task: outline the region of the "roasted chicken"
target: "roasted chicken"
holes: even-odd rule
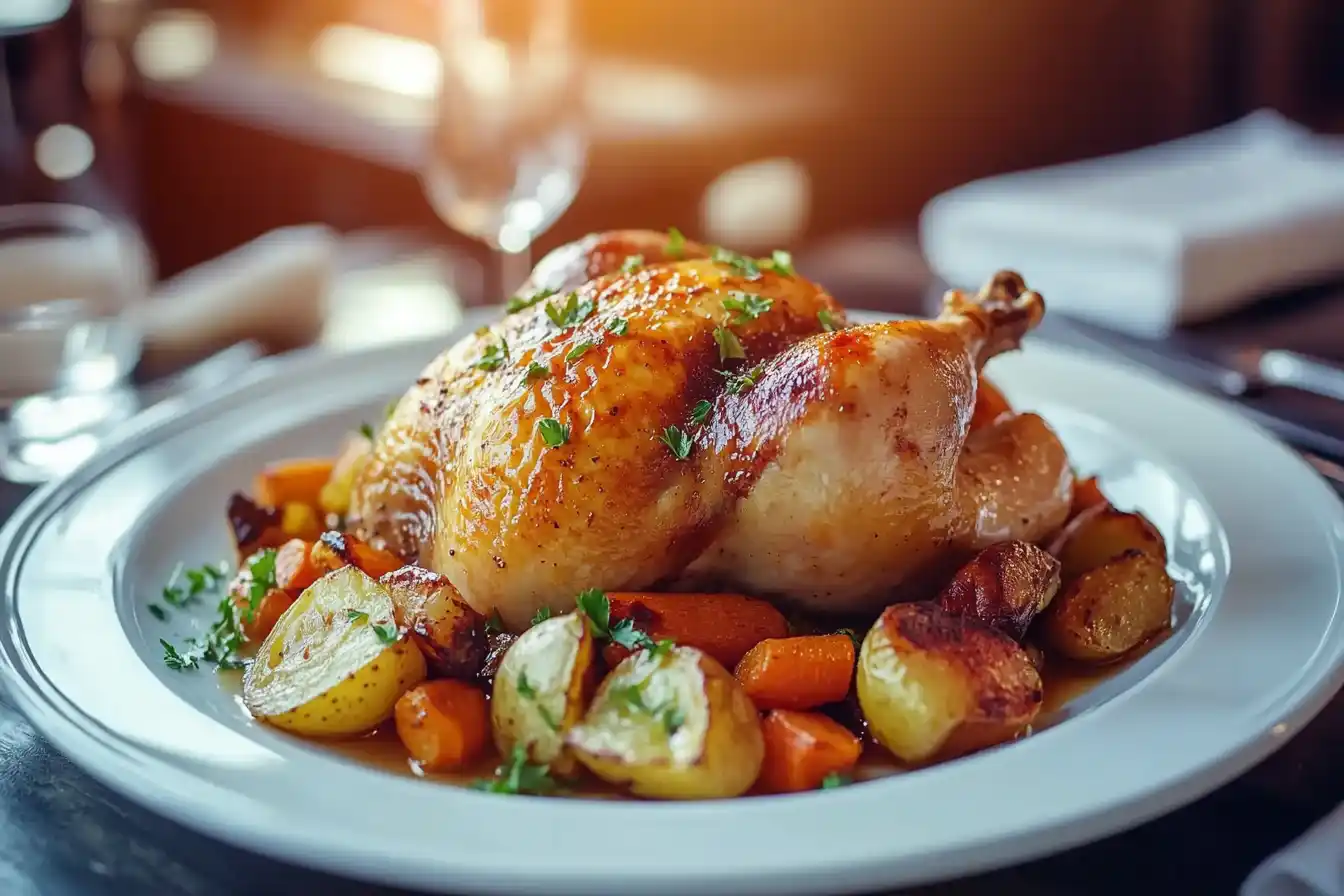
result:
[[[832,295],[792,271],[787,259],[752,259],[656,232],[599,234],[557,250],[539,263],[512,314],[462,340],[429,365],[394,409],[353,485],[349,522],[360,535],[446,576],[475,609],[520,630],[541,606],[565,612],[582,589],[630,590],[709,583],[824,613],[875,612],[894,600],[931,597],[945,576],[980,549],[1004,540],[1039,542],[1058,532],[1069,512],[1073,478],[1064,449],[1043,419],[1031,414],[1008,415],[970,433],[980,368],[995,354],[1012,348],[1043,316],[1044,302],[1015,274],[1001,272],[975,296],[952,290],[938,319],[850,326]]]

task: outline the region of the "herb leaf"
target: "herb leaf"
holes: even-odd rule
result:
[[[472,367],[483,370],[492,371],[497,369],[509,358],[509,352],[507,341],[501,336],[498,344],[488,345],[481,357],[472,363]]]
[[[644,256],[641,254],[634,254],[625,257],[621,267],[622,273],[631,273],[644,266]]]
[[[565,358],[565,362],[572,362],[578,359],[590,349],[595,347],[595,343],[586,340],[577,344],[566,353]]]
[[[610,619],[610,601],[604,592],[598,589],[587,589],[576,596],[576,604],[580,612],[584,613],[588,618],[594,637],[610,641],[631,650],[656,647],[655,642],[646,634],[635,627],[632,619],[624,619],[613,625]]]
[[[608,324],[607,329],[616,335],[621,336],[626,335],[628,327],[628,320],[624,318],[616,318]]]
[[[850,776],[836,772],[831,772],[822,779],[820,786],[821,790],[833,789],[851,784],[853,780]]]
[[[499,634],[505,632],[505,626],[499,613],[498,609],[494,609],[486,619],[484,627],[487,634]]]
[[[773,300],[767,297],[739,291],[730,291],[722,303],[724,308],[735,315],[733,323],[744,324],[759,317],[770,310],[773,305]]]
[[[196,668],[198,664],[198,658],[190,649],[185,656],[176,649],[173,645],[164,639],[159,639],[164,652],[164,663],[170,669],[177,671]]]
[[[753,368],[740,374],[735,372],[722,370],[716,371],[727,380],[725,388],[728,393],[737,394],[747,391],[755,385],[763,371],[763,365],[758,365]]]
[[[395,643],[397,641],[399,634],[398,628],[394,622],[389,622],[381,624],[373,624],[371,627],[381,642],[388,645]]]
[[[547,377],[550,372],[550,368],[536,361],[532,361],[526,369],[524,376],[524,383],[529,382],[533,380]]]
[[[670,706],[662,713],[662,722],[669,737],[673,735],[681,728],[685,721],[685,714],[678,706]]]
[[[372,442],[375,438],[375,433],[372,426],[366,422],[361,424],[358,431],[367,439]]]
[[[532,306],[554,295],[557,290],[549,289],[543,289],[526,296],[515,295],[508,300],[506,306],[506,313],[512,314]]]
[[[745,359],[746,353],[738,337],[730,330],[724,327],[716,327],[713,332],[713,336],[719,348],[720,361],[734,359]]]
[[[517,680],[517,690],[520,696],[526,699],[534,699],[536,696],[536,691],[527,677],[525,670],[521,670]]]
[[[711,257],[714,262],[728,265],[735,269],[739,274],[748,279],[757,279],[760,275],[759,267],[754,260],[750,258],[722,247],[715,247],[712,252]]]
[[[550,774],[548,766],[529,763],[526,747],[520,744],[515,746],[506,761],[496,768],[494,779],[477,781],[472,785],[474,789],[486,792],[518,795],[523,794],[544,795],[554,792],[557,788],[557,784]]]
[[[690,417],[690,422],[694,425],[700,425],[706,422],[712,413],[713,407],[712,403],[707,400],[700,400],[692,409]]]
[[[771,261],[767,264],[776,272],[784,276],[791,277],[795,275],[795,271],[793,267],[791,254],[787,251],[778,249],[773,251]]]
[[[166,611],[163,610],[163,608],[156,604],[149,604],[147,608],[151,615],[160,621],[165,621],[167,617]]]
[[[668,234],[668,240],[665,249],[665,253],[668,257],[679,259],[684,255],[685,249],[685,238],[681,231],[675,227],[669,227],[667,232]]]
[[[547,417],[539,421],[538,427],[545,445],[552,448],[560,447],[568,442],[570,435],[570,425],[562,424],[554,418]]]
[[[564,303],[560,304],[554,301],[546,303],[545,310],[548,317],[557,328],[564,329],[578,323],[590,315],[595,309],[594,301],[590,298],[580,299],[578,293],[572,291],[566,295]]]
[[[543,606],[537,610],[531,621],[531,625],[535,626],[551,618],[552,612],[549,607]]]
[[[673,455],[678,461],[685,460],[692,451],[692,442],[689,436],[677,426],[668,426],[659,438],[662,443],[666,445]]]
[[[353,622],[367,621],[368,615],[366,612],[351,608],[347,608],[347,619]]]
[[[824,332],[832,332],[836,330],[837,326],[830,310],[823,308],[817,312],[817,317],[821,325]]]

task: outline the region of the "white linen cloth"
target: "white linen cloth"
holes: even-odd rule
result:
[[[1240,891],[1240,896],[1344,896],[1344,805],[1341,805],[1301,837],[1263,862],[1245,881]]]
[[[1057,310],[1141,336],[1162,336],[1178,324],[1216,317],[1269,292],[1344,275],[1344,139],[1316,135],[1272,112],[1261,111],[1221,128],[1137,151],[975,181],[934,198],[921,214],[921,244],[932,269],[955,287],[976,287],[999,268],[1016,269]]]

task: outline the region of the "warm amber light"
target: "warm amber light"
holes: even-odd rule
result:
[[[190,10],[163,10],[152,15],[134,42],[132,54],[136,67],[146,78],[159,81],[184,80],[198,75],[210,65],[216,55],[218,39],[216,26],[212,18],[203,13]]]
[[[322,74],[330,78],[416,99],[432,99],[436,94],[441,75],[441,63],[435,48],[428,43],[350,24],[338,24],[325,27],[312,44],[311,55],[313,63]]]

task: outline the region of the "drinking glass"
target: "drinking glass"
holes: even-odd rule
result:
[[[133,318],[133,306],[146,292],[148,279],[144,249],[132,231],[87,208],[54,204],[0,207],[0,476],[16,481],[37,482],[64,472],[88,456],[108,430],[137,410],[137,399],[125,383],[140,353],[139,327]]]
[[[487,278],[487,295],[501,301],[528,276],[530,245],[571,205],[581,180],[587,149],[584,119],[582,54],[575,40],[574,5],[570,0],[439,0],[440,25],[438,42],[442,73],[435,121],[422,174],[427,197],[440,218],[453,229],[481,240],[495,251],[498,261],[496,278]]]

